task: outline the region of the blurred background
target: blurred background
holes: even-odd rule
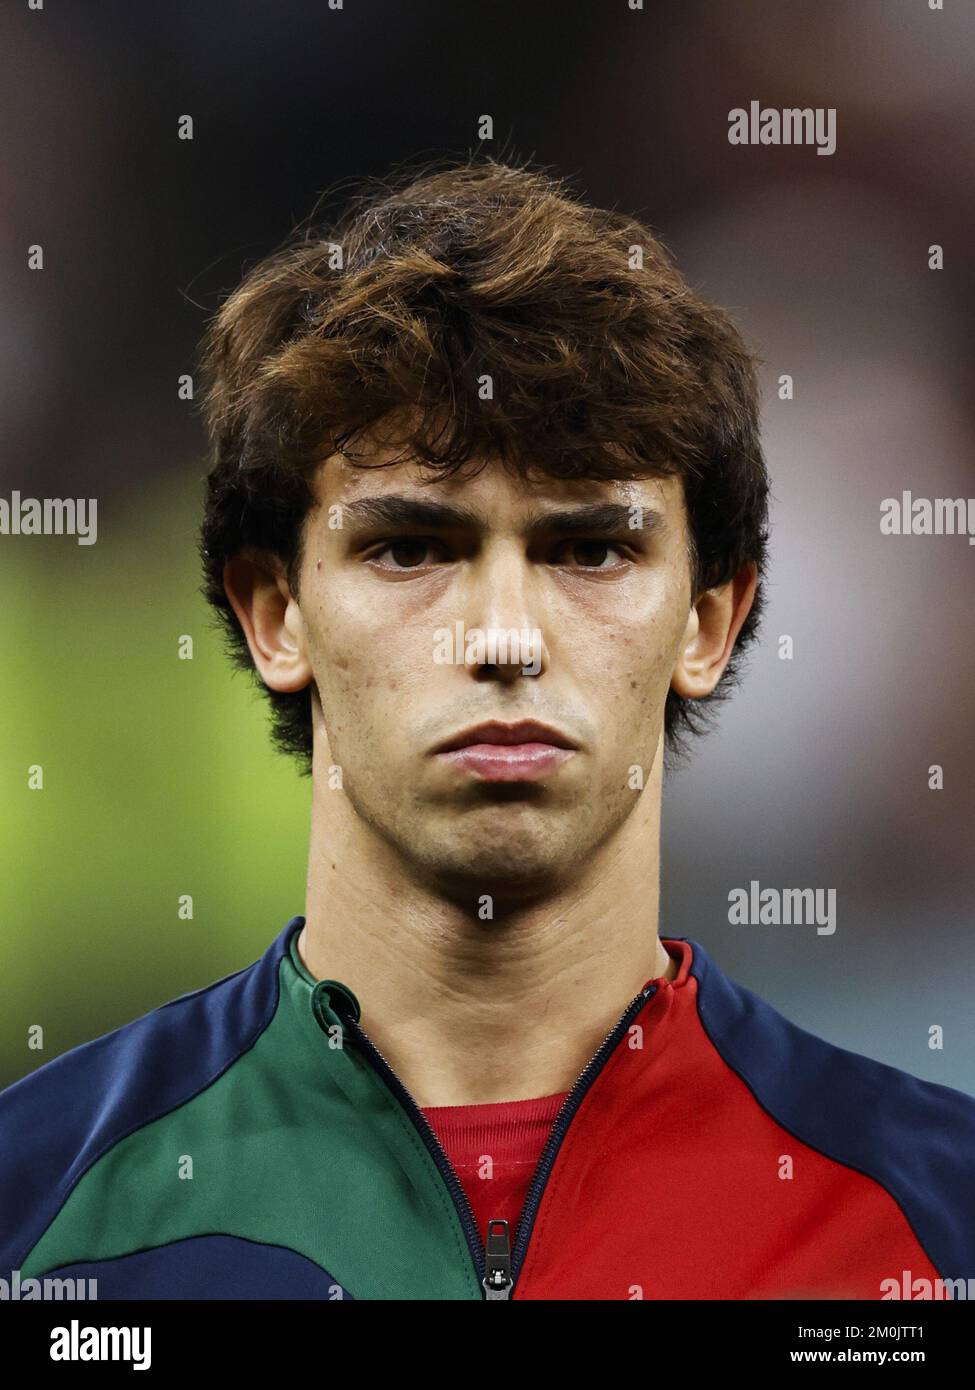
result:
[[[771,577],[763,637],[717,727],[665,786],[661,934],[699,940],[724,969],[802,1026],[852,1050],[975,1094],[973,823],[975,551],[962,536],[882,536],[878,521],[885,496],[972,497],[975,156],[974,5],[906,0],[647,0],[643,11],[612,2],[349,0],[344,4],[102,0],[30,11],[25,0],[0,12],[2,149],[0,495],[98,498],[97,545],[62,536],[0,536],[0,1085],[74,1046],[253,961],[304,902],[310,784],[270,747],[264,705],[244,674],[231,674],[200,594],[195,544],[206,462],[196,407],[176,395],[207,317],[248,266],[278,244],[326,187],[411,159],[484,150],[530,158],[573,178],[592,201],[639,215],[664,239],[694,287],[728,309],[762,358],[766,451],[773,482]],[[728,112],[755,99],[767,107],[836,107],[837,151],[728,144]],[[727,894],[750,884],[836,889],[837,928],[730,926]],[[495,141],[478,145],[477,120],[493,115]],[[44,1052],[27,1050],[28,1027],[45,1026]],[[27,269],[27,247],[44,246],[44,272]],[[28,790],[27,768],[40,763],[45,790]],[[177,899],[192,893],[194,919],[178,920]],[[194,660],[176,660],[181,635],[194,638]],[[944,766],[944,790],[928,790],[930,765]],[[781,374],[794,377],[794,400],[777,398]],[[194,117],[193,141],[176,138],[183,114]],[[932,244],[944,246],[944,269],[927,267]],[[928,1048],[931,1026],[944,1028],[944,1050]],[[779,659],[780,636],[793,638],[794,660]]]

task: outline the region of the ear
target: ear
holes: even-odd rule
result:
[[[245,635],[254,663],[266,685],[277,692],[301,691],[313,679],[313,672],[307,653],[302,619],[298,603],[292,596],[280,561],[274,557],[252,550],[235,555],[226,563],[223,573],[224,588]]]
[[[671,680],[671,688],[679,695],[688,699],[701,698],[710,694],[716,687],[727,665],[739,632],[751,608],[757,588],[757,565],[750,561],[734,578],[723,585],[703,592],[692,605]]]

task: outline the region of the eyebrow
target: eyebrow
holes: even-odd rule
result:
[[[530,513],[526,529],[532,535],[560,534],[586,537],[636,531],[651,535],[667,530],[667,522],[660,510],[641,504],[599,503]],[[394,494],[360,498],[343,507],[343,517],[354,524],[413,528],[428,527],[443,529],[482,528],[484,519],[475,511],[461,504],[431,501]],[[641,512],[642,527],[630,527],[630,518],[635,508]]]

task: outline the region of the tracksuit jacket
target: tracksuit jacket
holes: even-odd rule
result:
[[[340,981],[312,979],[294,947],[305,918],[294,917],[255,963],[54,1059],[0,1093],[0,1277],[26,1298],[42,1277],[96,1280],[98,1299],[280,1298],[330,1300],[940,1298],[975,1297],[975,1098],[840,1048],[796,1026],[723,972],[695,940],[666,938],[680,973],[650,981],[628,1004],[569,1092],[539,1158],[516,1234],[492,1222],[487,1252],[466,1195],[425,1116],[361,1027],[359,1001]]]

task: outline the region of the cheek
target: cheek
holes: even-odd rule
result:
[[[314,612],[306,627],[306,638],[326,721],[335,733],[344,727],[370,729],[377,737],[394,738],[406,712],[404,703],[429,686],[439,669],[433,661],[433,628],[421,622],[391,624],[379,601],[363,607],[332,605],[327,613]]]
[[[649,586],[632,586],[610,613],[601,613],[599,621],[588,623],[571,646],[571,659],[579,676],[588,684],[611,690],[628,700],[656,692],[669,681],[686,623],[680,576],[661,574],[659,583]]]

